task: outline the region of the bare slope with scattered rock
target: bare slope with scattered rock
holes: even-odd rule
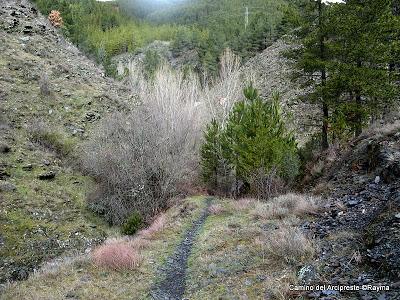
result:
[[[326,166],[319,188],[324,187],[327,198],[324,204],[324,216],[310,223],[304,223],[303,227],[314,233],[321,242],[318,265],[319,279],[324,278],[324,282],[332,284],[366,286],[370,285],[381,286],[390,286],[390,291],[360,291],[344,293],[332,292],[331,296],[341,299],[349,299],[353,297],[365,300],[377,299],[382,300],[400,299],[400,157],[400,124],[388,125],[381,128],[367,132],[352,143],[350,148],[346,152],[339,154],[336,161]],[[323,293],[312,293],[315,298],[323,297]]]
[[[319,111],[316,105],[299,100],[299,97],[305,95],[307,91],[300,83],[292,80],[293,74],[293,62],[283,54],[297,46],[288,37],[284,37],[273,44],[262,52],[258,54],[247,62],[243,68],[243,72],[252,72],[256,74],[256,84],[263,96],[267,99],[271,97],[273,93],[279,93],[282,102],[285,115],[287,115],[290,121],[289,123],[294,130],[300,145],[304,144],[310,137],[314,133],[320,128],[319,119]]]
[[[82,139],[86,138],[98,119],[112,111],[126,109],[131,95],[128,90],[111,79],[105,78],[102,70],[59,34],[29,1],[23,0],[0,1],[0,206],[0,283],[10,280],[24,279],[41,263],[68,251],[83,251],[102,240],[106,236],[104,224],[86,210],[85,197],[92,183],[90,179],[75,171],[73,167],[77,161],[75,151]]]

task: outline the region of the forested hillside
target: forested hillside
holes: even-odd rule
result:
[[[230,48],[244,59],[247,59],[268,46],[281,35],[280,26],[283,14],[287,9],[287,0],[253,0],[245,2],[237,0],[212,1],[208,0],[196,0],[194,1],[176,1],[171,4],[148,10],[145,19],[157,24],[178,24],[187,26],[186,30],[180,31],[174,41],[174,47],[177,54],[188,49],[195,49],[199,52],[201,70],[215,75],[217,71],[219,57],[225,48]],[[121,5],[127,8],[140,6],[143,1],[125,0],[120,0]]]
[[[282,17],[288,9],[287,0],[252,0],[244,4],[239,0],[231,1],[165,1],[161,0],[152,2],[145,1],[121,0],[114,2],[106,2],[75,0],[71,1],[61,0],[52,1],[48,0],[35,0],[38,7],[43,14],[47,15],[53,10],[59,11],[64,23],[62,28],[67,37],[83,50],[106,67],[109,74],[116,74],[109,64],[112,56],[127,52],[133,52],[151,42],[157,40],[172,41],[174,55],[178,56],[185,51],[194,50],[198,53],[198,60],[195,64],[196,71],[205,74],[212,78],[216,76],[218,70],[219,58],[225,48],[230,48],[245,60],[264,49],[280,36],[283,32],[281,25]]]
[[[44,15],[48,15],[51,11],[55,10],[59,11],[63,21],[62,29],[64,33],[69,39],[90,56],[96,59],[98,63],[103,64],[110,75],[114,75],[114,70],[109,69],[110,58],[118,54],[126,52],[132,52],[150,42],[157,40],[173,40],[179,30],[177,26],[171,25],[165,25],[155,26],[133,17],[129,16],[114,2],[99,2],[95,0],[34,0],[39,9]]]

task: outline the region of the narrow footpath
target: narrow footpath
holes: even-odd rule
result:
[[[212,199],[211,197],[206,200],[206,207],[198,219],[194,221],[192,226],[185,234],[183,239],[174,252],[167,260],[165,264],[160,270],[160,281],[157,282],[150,293],[153,300],[182,300],[185,292],[186,284],[186,273],[188,265],[188,260],[192,250],[195,241],[209,214],[209,209]]]

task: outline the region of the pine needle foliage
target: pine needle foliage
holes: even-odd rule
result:
[[[226,176],[234,176],[234,183],[240,181],[250,184],[255,173],[262,169],[268,174],[271,170],[277,171],[280,177],[290,183],[298,173],[298,165],[297,146],[293,134],[287,130],[283,117],[278,94],[273,95],[272,101],[263,100],[256,89],[251,85],[244,90],[245,100],[236,102],[224,126],[213,120],[208,126],[204,135],[204,141],[201,151],[203,179],[211,189],[221,189],[221,182],[226,182]]]

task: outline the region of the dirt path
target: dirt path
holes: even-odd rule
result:
[[[160,273],[162,280],[157,283],[153,288],[150,294],[154,300],[182,300],[185,291],[186,277],[186,273],[189,257],[191,253],[193,245],[200,230],[204,224],[209,214],[208,210],[212,200],[212,198],[208,198],[206,201],[206,207],[198,219],[194,221],[192,226],[185,234],[183,239],[174,252],[167,260],[166,264],[161,268]]]

